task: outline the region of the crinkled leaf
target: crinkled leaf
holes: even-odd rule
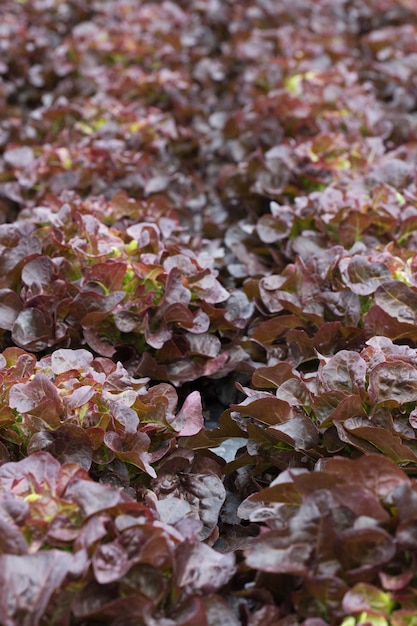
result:
[[[47,451],[62,463],[76,463],[88,472],[91,467],[93,454],[92,447],[89,436],[84,429],[74,424],[68,423],[53,431],[43,431],[35,433],[32,437],[28,445],[28,453],[31,454],[38,451],[43,450]]]
[[[212,593],[223,586],[228,583],[235,570],[235,558],[232,553],[226,554],[222,554],[214,550],[204,543],[196,543],[192,544],[185,542],[176,549],[176,568],[177,584],[189,594],[198,592],[206,594]]]
[[[175,267],[173,267],[168,274],[164,299],[164,304],[169,305],[181,303],[186,306],[189,304],[191,297],[191,291],[183,285],[182,279],[182,275],[179,269]]]
[[[29,261],[23,266],[21,277],[23,282],[28,286],[46,287],[51,283],[55,269],[52,260],[46,256],[40,256]]]
[[[340,561],[344,570],[349,572],[354,580],[355,574],[370,571],[377,569],[384,563],[388,563],[394,556],[396,552],[396,548],[394,540],[387,532],[380,528],[373,527],[342,530],[337,536],[334,549],[337,557]]]
[[[205,333],[196,335],[191,333],[187,335],[187,340],[189,344],[189,352],[193,355],[199,355],[207,357],[217,357],[221,349],[221,341],[217,336],[207,333]]]
[[[130,567],[129,559],[125,549],[118,541],[111,542],[99,545],[95,551],[92,558],[92,564],[95,577],[100,584],[108,584],[116,581],[126,574]]]
[[[68,486],[64,493],[64,497],[72,500],[80,506],[85,516],[88,517],[96,513],[100,512],[117,505],[126,499],[119,490],[109,486],[103,489],[103,485],[90,481],[75,479]]]
[[[28,412],[38,407],[47,400],[52,400],[58,407],[60,404],[60,399],[57,391],[55,387],[47,377],[43,374],[36,374],[33,379],[25,383],[18,383],[13,386],[10,392],[10,406],[22,413]]]
[[[2,554],[8,554],[23,555],[28,553],[28,545],[18,526],[13,521],[3,517],[4,513],[2,510],[3,515],[0,518],[0,549]]]
[[[294,418],[287,421],[272,425],[269,430],[280,439],[288,443],[296,449],[294,450],[308,450],[316,447],[319,442],[319,434],[317,428],[311,420],[305,416],[294,416]]]
[[[207,539],[218,524],[220,511],[224,503],[226,496],[226,491],[223,483],[217,475],[210,474],[184,473],[177,480],[176,475],[167,474],[156,480],[154,485],[154,489],[159,499],[175,497],[186,500],[191,506],[193,516],[202,522],[203,526],[197,535],[200,540]]]
[[[237,290],[231,292],[225,306],[226,311],[224,315],[225,319],[229,322],[232,323],[235,328],[245,328],[248,322],[254,311],[254,304],[249,299],[244,292],[238,291]]]
[[[387,401],[395,401],[399,404],[403,404],[409,402],[413,402],[417,400],[417,369],[408,363],[398,360],[384,363],[379,363],[372,368],[369,374],[369,386],[368,391],[371,401],[375,404]]]
[[[365,387],[365,379],[367,371],[366,363],[358,353],[352,351],[340,350],[337,354],[325,360],[324,365],[320,368],[319,375],[321,381],[326,389],[346,391],[353,393],[359,393],[364,391]]]
[[[128,435],[136,433],[139,425],[139,419],[137,413],[131,408],[127,406],[122,402],[110,400],[109,403],[110,412],[115,422],[115,426],[116,430],[121,430]]]
[[[141,469],[152,477],[156,476],[154,468],[150,465],[151,457],[148,451],[149,449],[150,439],[146,433],[142,432],[138,432],[134,435],[130,435],[130,438],[125,438],[116,432],[112,431],[107,431],[104,435],[104,442],[109,449],[122,461],[129,463]],[[161,455],[155,455],[156,459],[163,455],[168,449],[163,449]]]
[[[9,462],[0,467],[0,486],[3,491],[10,491],[19,495],[29,495],[34,489],[36,492],[43,491],[44,482],[51,490],[56,489],[60,478],[61,464],[52,456],[46,452],[37,452],[17,462]]]
[[[66,577],[71,573],[75,557],[70,553],[58,550],[51,549],[33,554],[23,555],[16,555],[4,554],[0,556],[0,622],[6,626],[16,626],[20,624],[39,624],[44,616],[49,605],[55,595],[56,602]]]
[[[341,427],[354,436],[372,444],[378,450],[386,455],[397,463],[405,463],[409,461],[417,462],[417,456],[410,447],[402,443],[401,438],[384,428],[380,428],[363,423],[362,418],[349,418]]]
[[[253,545],[249,549],[245,551],[246,562],[248,566],[261,571],[279,574],[290,574],[300,576],[306,575],[309,561],[314,547],[306,543],[297,543],[294,541],[290,541],[278,531],[270,531],[256,540]]]
[[[342,260],[340,266],[342,277],[346,285],[355,293],[359,295],[369,295],[375,292],[380,285],[391,280],[391,273],[385,264],[380,262],[372,261],[361,255],[357,255],[350,259]]]
[[[61,348],[53,352],[51,356],[51,368],[54,374],[58,375],[71,370],[87,370],[93,361],[93,355],[88,351],[84,349],[80,349],[74,350]]]
[[[417,334],[416,325],[413,323],[406,323],[398,321],[398,320],[390,315],[380,307],[374,304],[369,310],[364,319],[364,328],[368,336],[386,336],[393,340],[400,340],[409,339],[413,341],[417,341]]]
[[[372,454],[357,459],[354,461],[340,457],[329,459],[326,463],[326,471],[346,479],[353,484],[357,483],[361,484],[374,493],[380,499],[384,498],[392,491],[409,480],[406,475],[392,460],[382,455]]]
[[[14,342],[19,346],[26,349],[36,351],[40,351],[45,349],[54,343],[54,337],[53,333],[54,329],[42,311],[36,308],[28,308],[21,311],[16,318],[11,330]]]
[[[10,273],[16,273],[19,267],[19,263],[25,259],[28,260],[33,256],[41,254],[42,248],[40,240],[34,236],[29,236],[27,237],[22,237],[21,239],[15,247],[7,248],[3,249],[0,254],[0,268],[1,276],[4,276]]]
[[[205,615],[207,622],[207,626],[240,626],[240,623],[235,613],[225,600],[218,595],[209,595],[202,598],[205,610]]]
[[[82,406],[88,403],[88,401],[92,399],[96,393],[96,389],[94,387],[85,385],[87,386],[81,386],[77,388],[68,396],[64,396],[63,401],[67,409],[73,410]]]

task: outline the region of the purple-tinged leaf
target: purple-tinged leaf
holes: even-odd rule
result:
[[[20,265],[19,265],[25,258],[27,262],[29,259],[42,253],[42,248],[40,240],[32,235],[27,237],[22,237],[15,247],[3,249],[0,254],[0,275],[4,277],[9,274],[15,275],[19,271]]]
[[[376,451],[375,446],[366,440],[359,437],[357,437],[353,434],[348,432],[343,426],[343,424],[336,422],[335,425],[338,437],[340,441],[365,454],[374,454]]]
[[[188,595],[195,593],[211,594],[228,583],[235,571],[235,558],[232,553],[224,554],[217,552],[204,543],[193,543],[185,542],[176,548],[175,560],[176,582]]]
[[[122,494],[119,490],[109,486],[105,488],[100,484],[85,480],[75,479],[70,482],[63,495],[64,498],[76,502],[81,508],[85,516],[89,517],[97,513],[113,507],[129,499]],[[1,468],[0,469],[0,478],[1,476]]]
[[[21,312],[23,308],[23,303],[20,297],[13,291],[9,289],[0,289],[0,329],[12,330],[14,323]]]
[[[41,288],[43,287],[47,287],[52,281],[55,270],[54,264],[50,258],[46,256],[39,256],[27,262],[23,267],[21,276],[23,283],[29,287],[36,286]]]
[[[296,315],[279,315],[258,325],[253,333],[252,338],[256,341],[265,346],[272,344],[276,339],[282,335],[288,330],[305,326],[305,322]]]
[[[320,576],[312,575],[306,581],[305,588],[308,595],[321,605],[326,607],[329,612],[338,611],[344,596],[349,588],[346,583],[336,576]],[[304,622],[303,626],[327,626],[326,622],[319,618],[309,618]],[[300,602],[297,597],[296,605],[300,608],[303,606],[303,593],[301,593]]]
[[[279,623],[279,619],[281,616],[281,612],[277,606],[271,604],[267,604],[256,610],[252,613],[249,619],[248,626],[275,626]],[[317,625],[319,626],[325,626],[324,625]]]
[[[91,548],[107,536],[110,519],[110,515],[106,512],[94,515],[84,521],[74,540],[74,551],[85,550],[90,552]]]
[[[95,577],[100,584],[108,584],[117,581],[127,573],[130,568],[129,558],[125,549],[118,540],[111,542],[99,545],[94,552],[92,559],[92,564]]]
[[[401,437],[390,432],[385,428],[376,427],[368,424],[366,418],[350,418],[343,423],[343,427],[348,433],[373,445],[378,450],[397,463],[402,464],[409,462],[417,462],[417,455],[410,447],[402,443]]]
[[[180,521],[186,518],[190,519],[191,505],[186,500],[173,496],[169,496],[163,499],[157,500],[156,504],[156,508],[160,518],[165,524],[176,525]]]
[[[257,538],[252,546],[245,551],[246,563],[249,567],[265,572],[302,576],[306,576],[309,561],[314,549],[312,545],[290,541],[279,531],[271,531]]]
[[[357,416],[366,417],[366,414],[361,397],[357,394],[350,394],[337,398],[337,404],[335,408],[331,410],[325,419],[319,419],[321,429],[322,428],[328,428],[333,422],[343,422],[351,417]],[[315,409],[315,414],[316,418],[319,417],[319,412]],[[317,398],[319,402],[323,398],[323,394]]]
[[[302,380],[295,378],[290,378],[282,383],[277,389],[276,394],[277,398],[289,403],[292,406],[308,406],[311,400],[309,391],[306,384]]]
[[[410,364],[399,360],[376,364],[369,373],[369,386],[368,391],[371,402],[374,404],[390,401],[394,401],[400,404],[417,401],[417,369]]]
[[[276,388],[283,384],[283,382],[292,378],[298,378],[298,374],[288,362],[282,362],[269,367],[260,367],[252,374],[252,383],[255,387],[262,388]]]
[[[295,450],[309,450],[317,447],[319,443],[319,435],[316,425],[306,416],[298,416],[296,415],[290,420],[270,426],[269,431],[270,432],[279,439],[293,446]]]
[[[34,152],[32,148],[28,146],[21,146],[17,146],[9,147],[5,150],[4,154],[4,158],[5,162],[15,168],[29,168],[33,165],[35,161],[35,157]]]
[[[290,405],[287,401],[276,398],[272,396],[269,398],[261,398],[250,401],[250,398],[239,405],[232,405],[233,410],[239,411],[241,415],[251,417],[262,423],[270,425],[283,423],[292,418],[292,410]]]
[[[70,318],[78,321],[87,327],[99,319],[105,318],[107,314],[115,308],[124,299],[126,295],[124,291],[118,291],[110,292],[107,296],[92,290],[81,292],[75,296],[69,308]],[[94,313],[100,314],[102,315],[94,315]]]
[[[150,437],[144,432],[138,432],[134,435],[130,435],[128,440],[117,433],[112,431],[107,431],[104,435],[104,442],[109,449],[122,461],[129,463],[139,468],[152,477],[157,476],[154,468],[150,465],[151,457],[149,453]],[[161,456],[169,450],[167,448],[160,451]]]
[[[47,319],[42,311],[36,308],[28,308],[22,310],[18,315],[12,327],[12,338],[17,345],[28,350],[39,351],[43,350],[54,344],[54,329],[51,325],[51,321]]]
[[[121,402],[114,401],[110,400],[109,403],[110,412],[115,422],[115,429],[123,431],[126,435],[131,434],[136,434],[139,423],[139,419],[137,413],[132,409]]]
[[[410,584],[413,579],[415,575],[415,564],[410,569],[403,571],[397,575],[392,575],[386,572],[382,571],[379,572],[379,578],[384,590],[389,591],[399,591],[406,588]]]
[[[375,291],[374,301],[382,310],[402,323],[409,323],[414,324],[417,316],[417,291],[411,287],[400,281],[391,281],[383,284]]]
[[[89,436],[84,429],[74,424],[68,423],[53,431],[43,431],[35,433],[32,437],[28,445],[28,453],[32,454],[41,450],[45,450],[51,454],[62,463],[76,463],[88,472],[91,467],[93,454],[92,447]]]
[[[187,396],[181,409],[174,420],[167,420],[171,427],[178,432],[178,436],[191,436],[196,434],[201,431],[204,425],[204,419],[202,409],[202,405],[200,392],[194,391]]]
[[[155,323],[151,316],[146,312],[145,319],[145,338],[147,343],[152,347],[156,349],[161,349],[172,337],[173,332],[167,325],[163,319],[155,329]]]
[[[360,355],[355,352],[346,350],[340,350],[337,354],[327,359],[323,359],[324,363],[319,370],[318,376],[323,385],[326,390],[338,390],[350,392],[356,394],[362,394],[365,390],[365,379],[367,371],[367,367],[365,362]]]
[[[152,613],[155,607],[154,602],[138,592],[134,595],[130,594],[126,597],[120,597],[117,585],[110,584],[105,586],[100,585],[95,581],[89,581],[85,588],[76,596],[72,606],[72,610],[75,616],[79,618],[91,618],[95,621],[100,620],[101,624],[104,620],[111,623],[116,623],[122,615],[126,626],[132,626],[145,616],[149,623],[153,621]],[[165,621],[163,617],[160,621],[160,626],[176,626],[172,621]]]
[[[102,335],[99,328],[97,328],[95,324],[90,317],[90,324],[94,324],[92,326],[84,327],[83,331],[85,342],[93,351],[100,355],[109,359],[115,355],[116,348],[112,339]]]
[[[217,373],[222,367],[226,365],[229,359],[229,355],[225,352],[224,352],[206,362],[201,373],[202,376],[211,376]]]
[[[365,349],[364,354],[368,359],[371,366],[379,362],[390,360],[398,360],[403,361],[417,365],[417,353],[415,349],[411,348],[407,345],[400,345],[396,344],[389,338],[385,336],[373,336],[364,343],[372,348],[369,355],[369,350]]]
[[[348,289],[340,291],[334,292],[325,292],[321,295],[321,299],[333,317],[338,320],[340,319],[345,326],[357,327],[360,319],[360,300],[357,294]]]
[[[66,408],[70,410],[73,410],[82,406],[88,403],[93,397],[96,393],[95,387],[85,385],[77,388],[69,395],[63,397],[63,401]]]
[[[243,505],[247,502],[250,503],[254,502],[267,503],[269,504],[273,502],[286,503],[296,505],[301,505],[302,501],[302,494],[294,482],[284,482],[273,481],[270,486],[249,496],[246,501],[244,501]],[[326,481],[326,486],[332,485],[335,481],[331,478]],[[241,512],[243,510],[243,506],[238,508]]]
[[[31,412],[41,406],[55,409],[57,416],[63,411],[62,403],[55,385],[43,374],[35,374],[32,380],[25,383],[18,383],[13,386],[10,391],[10,407],[16,409],[21,413]]]
[[[183,285],[183,280],[181,272],[178,268],[174,267],[169,272],[167,279],[164,299],[163,301],[165,305],[182,304],[186,306],[189,304],[191,297],[191,293],[189,289]]]
[[[4,554],[0,556],[0,622],[6,626],[17,626],[21,624],[29,624],[36,626],[40,623],[55,595],[55,603],[60,596],[61,588],[66,578],[71,572],[74,562],[74,556],[70,553],[58,550],[51,549],[33,554],[23,555],[16,555]]]
[[[254,311],[254,304],[248,298],[244,292],[238,291],[237,290],[231,292],[225,306],[226,311],[224,315],[225,319],[229,322],[232,323],[235,328],[245,328]]]
[[[149,223],[140,223],[128,227],[126,231],[130,237],[138,242],[138,247],[143,250],[150,248],[155,253],[158,251],[160,234],[159,229],[155,224]]]
[[[51,356],[51,366],[52,372],[56,375],[62,374],[71,370],[88,370],[93,361],[93,355],[88,351],[84,349],[70,350],[72,349],[58,349],[53,352]]]
[[[400,322],[395,318],[391,316],[378,306],[374,305],[369,310],[364,319],[364,329],[368,336],[383,336],[388,337],[394,341],[399,340],[409,339],[413,341],[417,341],[417,331],[416,324]]]
[[[348,259],[342,259],[339,264],[342,277],[346,285],[355,293],[359,295],[369,295],[375,292],[378,287],[383,284],[392,280],[391,273],[384,263],[372,261],[363,256],[358,255]]]
[[[211,321],[209,315],[199,308],[195,313],[193,317],[192,326],[186,327],[189,332],[198,334],[207,332],[209,330]]]
[[[344,569],[352,572],[352,573],[374,569],[386,564],[392,559],[396,552],[395,544],[393,539],[387,532],[380,528],[374,527],[356,528],[345,530],[338,534],[335,547],[335,552]]]
[[[0,548],[1,554],[8,554],[23,555],[28,553],[28,545],[19,527],[12,520],[4,519],[4,512],[1,510],[0,521]]]
[[[179,325],[185,328],[191,328],[194,322],[194,318],[192,313],[187,306],[178,302],[169,305],[164,311],[164,316],[166,323],[174,323]],[[208,323],[206,330],[208,330],[209,326],[209,320],[206,315]]]
[[[241,622],[236,615],[225,599],[224,599],[218,595],[205,595],[202,599],[205,610],[205,615],[207,622],[207,626],[240,626]],[[193,622],[188,625],[192,626]],[[224,581],[225,576],[223,576]]]
[[[324,488],[328,488],[331,492],[335,501],[342,507],[349,509],[358,517],[367,517],[381,523],[389,521],[389,515],[384,507],[381,505],[380,500],[374,493],[363,484],[358,484],[354,475],[354,466],[351,466],[352,473],[346,475],[344,481],[340,476],[335,481],[335,476],[324,472],[327,477],[328,486],[325,485],[322,477],[320,480],[317,487],[315,487],[315,472],[294,477],[294,483],[303,494],[311,493],[317,490],[323,481]],[[331,485],[330,478],[334,478]]]
[[[363,485],[377,496],[378,499],[382,499],[409,480],[403,470],[398,467],[389,458],[376,454],[366,455],[353,461],[342,457],[335,457],[326,461],[326,471],[341,477],[342,478],[348,478],[349,482]]]
[[[46,452],[36,452],[20,461],[7,463],[0,467],[0,488],[4,491],[9,491],[19,496],[25,496],[35,492],[43,492],[45,483],[52,492],[56,489],[59,483],[61,469],[61,465],[53,456]]]
[[[178,497],[187,501],[191,506],[194,517],[203,523],[203,527],[198,534],[199,540],[204,540],[209,537],[218,524],[220,511],[224,503],[226,496],[226,491],[222,482],[218,476],[211,474],[184,473],[178,478],[169,474],[164,475],[160,478],[158,477],[154,482],[153,488],[159,499],[170,497]],[[170,487],[168,491],[166,487],[168,483]]]
[[[94,264],[84,276],[85,284],[94,283],[105,287],[108,292],[115,292],[123,290],[123,281],[125,277],[127,267],[127,263],[123,261],[117,261],[113,259]]]
[[[265,214],[259,218],[256,227],[257,232],[261,240],[266,243],[273,243],[287,238],[292,228],[294,217],[291,212],[280,207],[280,212],[275,216]]]
[[[219,355],[221,348],[221,341],[217,336],[209,333],[205,333],[196,335],[196,334],[187,333],[186,335],[189,346],[190,354],[213,358]]]
[[[202,300],[210,304],[215,304],[227,301],[230,296],[229,292],[228,292],[214,276],[213,274],[208,274],[192,284],[192,290],[197,293]]]

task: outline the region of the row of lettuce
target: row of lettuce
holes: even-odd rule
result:
[[[0,623],[6,626],[262,626],[415,626],[417,558],[417,253],[416,9],[412,0],[297,1],[247,0],[232,2],[169,1],[5,0],[0,33],[0,557]],[[213,429],[205,426],[213,396],[220,390],[228,406]],[[231,443],[237,454],[225,461],[221,449]]]
[[[415,406],[417,371],[416,350],[381,339],[370,341],[364,352],[342,351],[321,362],[316,378],[303,377],[286,363],[257,369],[252,383],[274,391],[247,390],[248,399],[224,412],[217,429],[204,432],[201,400],[197,392],[190,394],[179,411],[175,388],[163,382],[149,388],[147,379],[133,379],[120,364],[83,350],[59,349],[37,361],[32,354],[13,347],[3,352],[1,367],[2,386],[0,494],[1,561],[0,622],[5,623],[62,624],[66,623],[153,624],[278,624],[297,623],[323,625],[330,623],[412,624],[417,607],[412,585],[417,570],[417,481],[406,473],[416,465]],[[215,452],[221,441],[238,435],[242,444],[237,458],[227,464]],[[410,381],[406,390],[402,389],[401,380]],[[370,417],[362,409],[366,402]]]

